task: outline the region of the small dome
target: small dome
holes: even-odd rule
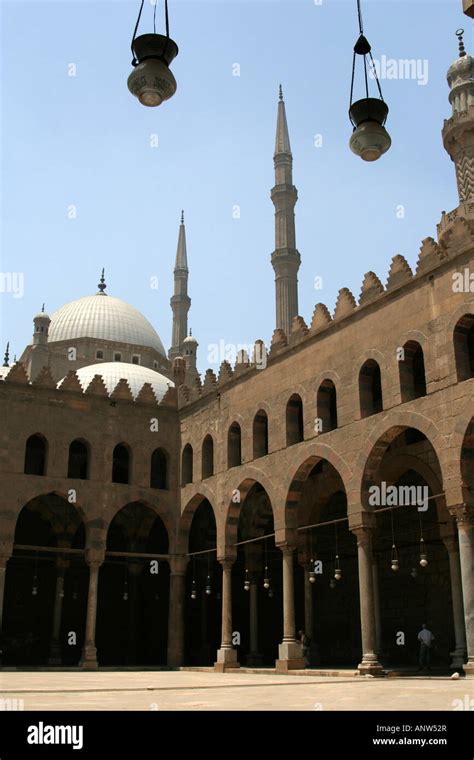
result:
[[[174,383],[163,375],[151,369],[138,365],[120,362],[108,362],[86,366],[76,370],[77,375],[82,388],[85,391],[96,374],[103,378],[107,390],[110,395],[122,378],[127,380],[129,386],[134,400],[145,383],[149,383],[152,387],[158,401],[161,400],[167,391],[169,386],[174,387]],[[64,378],[57,384],[59,388]]]
[[[190,344],[198,346],[198,342],[194,336],[190,335],[183,340],[183,344],[191,345]]]
[[[10,371],[12,367],[8,367],[0,366],[0,379],[3,380],[4,380]]]
[[[129,304],[118,298],[103,294],[97,294],[92,296],[84,297],[71,302],[62,307],[52,315],[49,331],[49,343],[60,341],[70,341],[84,337],[101,340],[106,340],[118,344],[128,343],[137,346],[152,348],[164,356],[166,355],[161,339],[151,324],[139,311]]]
[[[47,312],[41,311],[42,312],[38,312],[33,318],[34,322],[35,321],[39,319],[43,319],[51,321],[51,318]]]

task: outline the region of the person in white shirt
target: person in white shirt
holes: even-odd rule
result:
[[[435,638],[432,632],[427,628],[426,623],[422,623],[422,628],[418,634],[418,640],[420,644],[419,666],[418,670],[421,671],[425,668],[430,670],[432,644]]]

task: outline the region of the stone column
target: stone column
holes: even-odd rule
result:
[[[296,642],[295,619],[294,588],[294,576],[293,559],[295,547],[286,545],[280,547],[283,557],[283,638],[282,642],[279,646],[279,656],[275,666],[277,672],[287,672],[288,670],[305,668],[305,661],[302,655],[302,648],[300,642]]]
[[[170,558],[170,583],[169,606],[168,631],[167,663],[169,667],[177,668],[183,665],[184,661],[184,615],[185,593],[185,578],[188,561],[187,557],[181,555]]]
[[[383,669],[377,658],[376,649],[376,631],[373,574],[372,565],[372,527],[362,526],[351,530],[357,538],[360,605],[362,648],[362,661],[357,668],[361,674],[382,675]]]
[[[308,637],[313,641],[313,584],[308,581],[308,573],[313,568],[309,565],[304,568],[303,578],[304,584],[304,598],[305,620],[305,631]]]
[[[2,665],[4,653],[3,636],[3,619],[4,597],[6,575],[7,563],[11,555],[1,553],[0,556],[0,669]]]
[[[458,529],[459,543],[459,551],[465,626],[467,653],[467,662],[464,666],[464,670],[467,676],[474,677],[474,512],[464,509],[457,511],[456,517]]]
[[[81,662],[83,670],[98,670],[97,653],[95,642],[97,606],[98,578],[100,568],[104,560],[104,551],[94,550],[86,550],[86,562],[89,567],[89,582],[86,621],[85,640]]]
[[[232,567],[234,559],[225,558],[219,560],[223,568],[222,583],[222,623],[221,646],[217,653],[217,660],[214,666],[215,672],[224,672],[228,669],[236,668],[240,667],[237,657],[237,651],[233,648],[232,639]]]
[[[382,656],[382,628],[381,623],[380,600],[379,590],[378,569],[378,562],[375,553],[372,554],[372,569],[373,583],[374,605],[375,625],[376,645],[376,652],[379,658]]]
[[[446,547],[449,560],[451,588],[453,612],[453,618],[455,634],[455,648],[451,655],[451,668],[456,669],[463,668],[466,657],[466,636],[464,619],[464,615],[460,561],[458,544],[455,536],[448,536],[442,539]]]
[[[60,640],[60,635],[62,612],[64,592],[64,579],[66,570],[68,566],[68,561],[62,557],[58,557],[56,561],[56,572],[57,570],[54,604],[52,637],[49,656],[48,660],[48,664],[53,666],[62,664]]]

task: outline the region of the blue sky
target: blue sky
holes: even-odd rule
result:
[[[154,325],[168,349],[171,335],[171,295],[180,210],[185,208],[191,297],[190,324],[200,344],[198,366],[205,371],[210,343],[250,343],[259,338],[269,342],[274,326],[274,274],[269,259],[274,246],[274,210],[268,193],[274,183],[273,156],[278,84],[283,84],[294,162],[294,181],[300,195],[296,209],[297,246],[303,258],[299,278],[300,314],[310,323],[315,303],[322,301],[333,311],[339,288],[346,286],[358,297],[364,273],[373,269],[385,284],[391,258],[401,252],[414,268],[422,238],[435,235],[442,209],[449,211],[458,204],[453,165],[442,147],[441,127],[450,114],[446,70],[457,55],[456,28],[466,28],[465,43],[472,53],[472,29],[459,0],[363,1],[365,30],[375,58],[427,60],[428,82],[422,86],[414,79],[382,80],[383,96],[391,108],[387,125],[394,145],[377,163],[366,164],[349,152],[351,128],[347,117],[353,45],[358,35],[355,0],[228,1],[208,2],[169,0],[171,34],[181,51],[171,66],[179,86],[174,98],[155,110],[141,106],[126,89],[131,65],[130,42],[139,6],[138,0],[1,2],[2,231],[1,272],[24,272],[24,297],[0,292],[2,353],[7,340],[18,357],[32,336],[32,318],[44,301],[50,313],[70,300],[96,292],[101,266],[105,266],[108,292],[137,306]],[[152,4],[147,0],[139,33],[152,31]],[[158,32],[163,30],[163,3],[158,0]],[[314,277],[322,277],[323,290],[314,290]],[[76,206],[77,218],[67,218],[70,205]],[[404,205],[405,218],[397,218],[397,206]],[[158,277],[158,290],[149,287],[152,277]],[[316,134],[322,135],[322,147],[314,147]],[[240,206],[240,219],[232,218],[235,205]],[[240,76],[232,76],[235,63],[240,64]],[[69,76],[70,63],[76,66],[76,76]],[[150,147],[156,134],[159,147]]]

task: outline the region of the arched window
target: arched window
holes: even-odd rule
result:
[[[129,448],[124,444],[119,444],[114,448],[113,455],[112,481],[116,483],[129,484],[130,457]]]
[[[204,440],[202,446],[202,479],[204,479],[213,476],[214,472],[214,448],[213,439],[211,435],[207,435]]]
[[[286,407],[286,432],[287,446],[289,446],[300,442],[304,440],[303,419],[303,406],[301,398],[298,394],[293,394],[289,400]]]
[[[320,422],[320,432],[323,433],[336,429],[338,425],[337,414],[337,398],[335,384],[329,379],[325,379],[319,387],[317,394],[317,415]]]
[[[237,422],[233,422],[228,431],[228,466],[229,468],[241,465],[241,430],[240,426]]]
[[[403,403],[426,395],[426,382],[423,351],[421,345],[415,341],[408,341],[403,347],[404,356],[399,362],[400,379],[401,397]]]
[[[266,412],[263,410],[259,410],[254,417],[253,426],[253,457],[256,458],[262,457],[268,454],[268,420]]]
[[[381,378],[380,367],[374,359],[370,359],[365,362],[360,371],[359,378],[359,389],[360,397],[361,417],[364,418],[377,413],[383,410]]]
[[[26,443],[24,465],[24,473],[26,474],[43,476],[46,472],[47,446],[47,442],[45,438],[38,434],[36,434],[29,437]]]
[[[68,478],[83,479],[88,479],[89,473],[89,456],[88,445],[84,442],[80,440],[73,440],[69,447],[68,472]]]
[[[151,457],[150,480],[150,487],[153,488],[165,490],[168,488],[167,469],[168,458],[166,453],[163,449],[159,448],[153,452]]]
[[[469,379],[474,377],[474,314],[465,314],[458,322],[454,330],[454,343],[457,378],[459,382]]]
[[[183,486],[193,482],[193,450],[191,445],[187,444],[184,448],[182,454],[182,477],[181,481]]]

